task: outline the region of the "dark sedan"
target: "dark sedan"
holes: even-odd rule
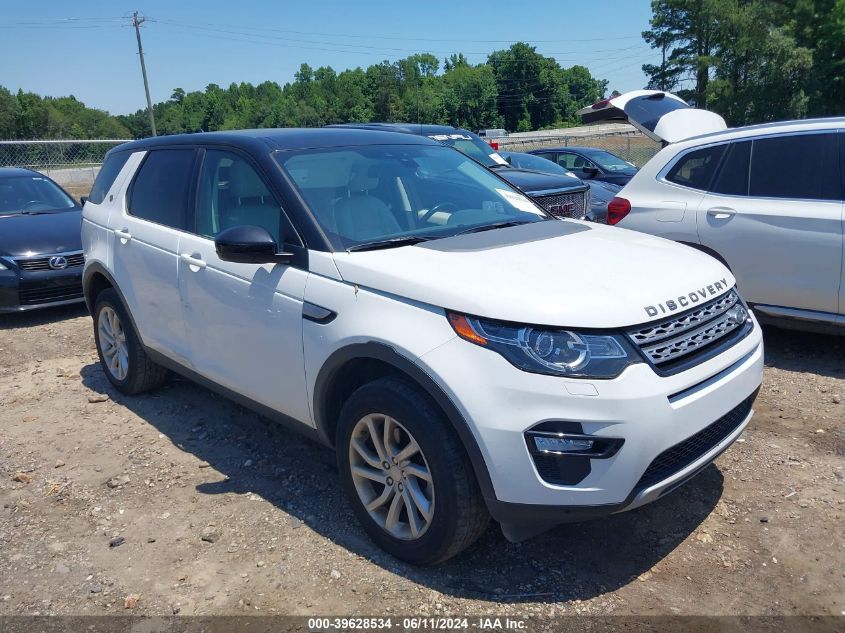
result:
[[[35,171],[18,168],[0,168],[0,312],[14,312],[83,301],[81,279],[84,261],[80,234],[81,224],[81,209],[78,203],[51,179]]]
[[[565,147],[552,147],[529,151],[530,154],[537,155],[552,161],[572,172],[581,179],[588,180],[592,179],[624,186],[637,173],[638,168],[629,162],[610,152],[602,149],[587,147],[567,146]]]

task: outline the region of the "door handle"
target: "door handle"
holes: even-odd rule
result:
[[[118,229],[113,230],[114,235],[118,237],[121,241],[126,242],[131,241],[132,237],[127,228],[118,230]]]
[[[736,215],[736,210],[728,207],[714,207],[707,210],[707,215],[716,219],[726,219]]]
[[[207,263],[199,257],[185,253],[180,255],[181,260],[186,263],[190,266],[199,269],[203,269],[207,267]]]

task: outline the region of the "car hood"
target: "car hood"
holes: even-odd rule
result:
[[[585,190],[585,184],[579,178],[556,174],[510,167],[500,167],[492,169],[494,172],[528,195],[544,192],[567,190]]]
[[[568,220],[553,220],[451,237],[394,249],[333,254],[343,280],[373,290],[472,315],[529,324],[585,328],[615,328],[640,324],[684,309],[683,305],[694,305],[721,294],[736,283],[727,268],[708,255],[670,241],[637,232]]]
[[[0,254],[12,257],[65,252],[82,250],[81,237],[81,224],[82,214],[81,209],[72,209],[67,211],[29,215],[0,215]]]

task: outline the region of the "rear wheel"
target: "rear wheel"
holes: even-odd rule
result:
[[[442,412],[415,386],[401,379],[383,378],[359,388],[344,405],[340,415],[337,442],[338,459],[343,486],[355,513],[367,533],[379,546],[398,558],[417,564],[434,564],[450,558],[470,545],[484,532],[489,520],[477,483],[462,446]]]
[[[94,312],[94,334],[101,365],[109,381],[120,391],[127,394],[136,394],[153,389],[163,384],[167,376],[167,370],[149,359],[132,325],[127,312],[115,290],[110,288],[102,291],[97,297]]]

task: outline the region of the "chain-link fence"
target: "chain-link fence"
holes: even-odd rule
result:
[[[496,139],[500,148],[505,151],[522,152],[551,147],[580,146],[598,148],[609,151],[639,167],[643,165],[661,149],[660,144],[652,140],[629,126],[617,125],[613,126],[597,126],[595,132],[588,128],[576,128],[518,134]]]
[[[49,176],[76,197],[88,194],[106,154],[110,149],[127,141],[118,139],[104,139],[100,140],[44,140],[22,141],[0,141],[0,167],[24,167],[36,170]]]
[[[100,139],[96,140],[56,140],[0,141],[0,167],[25,167],[45,173],[77,197],[88,194],[108,150],[127,141],[120,139]],[[660,149],[660,145],[627,125],[608,125],[535,132],[511,135],[496,140],[502,150],[522,152],[546,147],[569,146],[585,146],[605,149],[640,167]]]

